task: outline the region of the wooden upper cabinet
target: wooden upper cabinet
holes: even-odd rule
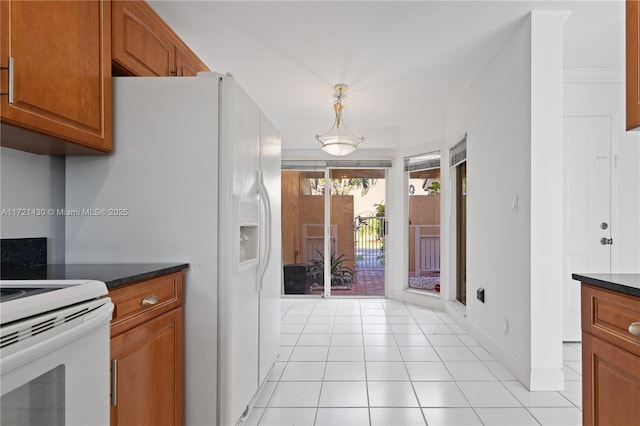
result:
[[[637,0],[627,0],[626,3],[626,123],[626,130],[640,129],[640,68],[639,64],[640,58],[640,2]]]
[[[127,0],[127,1],[112,1],[112,53],[114,74],[119,75],[142,76],[183,76],[194,75],[199,71],[209,70],[147,3],[143,1]]]
[[[196,76],[197,72],[204,71],[209,71],[207,67],[190,51],[186,52],[178,47],[176,50],[176,64],[177,76]]]
[[[11,93],[0,97],[0,113],[2,124],[1,145],[40,154],[86,154],[107,153],[111,151],[111,10],[109,1],[34,1],[4,0],[0,3],[0,64],[7,67],[12,62],[11,70],[1,70],[1,91]]]
[[[122,69],[123,73],[140,76],[170,76],[174,70],[175,56],[175,49],[170,38],[154,17],[155,13],[146,2],[132,1],[112,1],[112,55],[114,66]]]

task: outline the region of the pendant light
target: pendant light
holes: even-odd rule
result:
[[[336,97],[333,106],[335,113],[335,120],[333,125],[329,131],[324,134],[314,136],[322,144],[322,150],[331,155],[338,156],[342,156],[352,153],[365,139],[365,137],[358,137],[351,133],[346,126],[342,118],[342,111],[344,107],[341,100],[346,96],[346,92],[349,87],[345,84],[336,84],[334,97]]]

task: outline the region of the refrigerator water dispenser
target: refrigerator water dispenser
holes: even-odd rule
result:
[[[242,199],[238,196],[234,196],[235,217],[237,222],[234,227],[236,234],[236,241],[238,241],[236,248],[237,252],[235,257],[237,260],[237,266],[238,270],[243,270],[257,265],[258,261],[259,225],[259,205],[257,200]]]

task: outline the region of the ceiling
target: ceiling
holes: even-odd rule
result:
[[[344,83],[350,85],[344,112],[345,121],[355,134],[362,127],[402,127],[444,116],[445,111],[460,95],[483,66],[501,47],[530,10],[571,10],[572,14],[565,26],[565,68],[608,68],[624,66],[624,1],[408,1],[339,1],[231,2],[209,1],[162,1],[148,2],[212,70],[225,73],[230,72],[278,128],[308,128],[320,133],[327,131],[332,122],[333,84]]]

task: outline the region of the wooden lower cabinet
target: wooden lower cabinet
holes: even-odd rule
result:
[[[182,370],[183,358],[181,349],[183,345],[183,308],[177,308],[111,339],[111,354],[113,374],[115,378],[114,385],[116,394],[113,398],[111,410],[111,425],[182,425]]]
[[[583,283],[581,291],[582,303],[582,355],[583,425],[622,426],[637,426],[640,421],[640,338],[631,332],[632,324],[637,324],[640,320],[640,297],[629,295],[591,286]]]
[[[583,332],[583,425],[599,425],[636,426],[640,420],[640,357],[637,356],[595,337]]]
[[[183,421],[184,345],[184,327],[182,299],[182,273],[177,273],[116,289],[110,293],[115,306],[114,318],[112,322],[111,353],[111,426],[143,426],[182,425]]]

